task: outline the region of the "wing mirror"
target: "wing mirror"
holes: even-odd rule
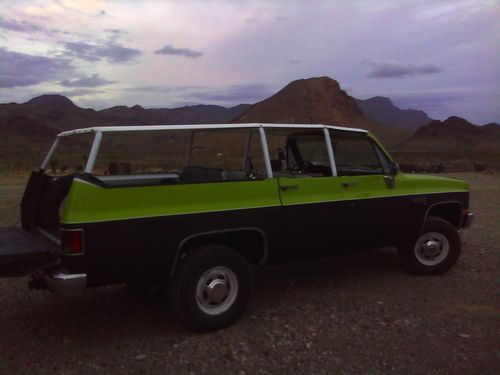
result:
[[[400,172],[400,168],[398,163],[394,161],[392,162],[391,163],[391,167],[390,174],[392,175],[396,175]]]

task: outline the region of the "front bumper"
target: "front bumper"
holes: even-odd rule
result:
[[[475,216],[474,213],[470,212],[468,212],[464,215],[463,219],[462,228],[465,228],[463,229],[470,227],[473,221]]]
[[[87,274],[76,274],[70,273],[62,269],[58,269],[53,271],[45,273],[44,278],[46,286],[53,292],[60,295],[68,296],[83,295],[87,287]]]

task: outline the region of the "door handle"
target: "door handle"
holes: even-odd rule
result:
[[[280,189],[284,191],[286,191],[290,189],[297,189],[298,187],[298,185],[280,185]]]
[[[342,181],[342,186],[344,187],[348,187],[356,185],[358,183],[351,181],[344,181],[343,183]]]

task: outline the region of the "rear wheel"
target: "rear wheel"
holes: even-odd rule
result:
[[[449,270],[456,262],[460,256],[461,248],[461,243],[459,235],[455,227],[448,222],[438,217],[429,217],[424,226],[422,233],[413,244],[399,249],[399,254],[404,266],[411,272],[417,274],[436,275],[441,274]]]
[[[212,331],[226,327],[235,322],[243,311],[248,301],[250,288],[250,275],[246,260],[237,252],[227,247],[216,245],[211,245],[193,249],[183,257],[169,287],[169,295],[172,308],[178,318],[191,329],[201,332]]]

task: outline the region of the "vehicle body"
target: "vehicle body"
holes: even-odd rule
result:
[[[157,282],[168,286],[174,310],[187,325],[198,330],[211,330],[227,326],[242,312],[248,295],[247,265],[273,265],[356,250],[390,246],[398,248],[403,264],[414,273],[437,274],[445,272],[457,261],[460,251],[459,230],[470,225],[473,215],[469,210],[469,188],[466,182],[451,179],[402,173],[387,152],[371,134],[365,130],[321,125],[253,124],[98,127],[60,133],[39,170],[32,173],[22,199],[22,231],[16,230],[16,236],[24,236],[25,245],[14,239],[0,241],[0,248],[9,253],[10,258],[0,252],[0,270],[4,275],[32,273],[34,287],[47,286],[54,291],[65,292],[124,282],[131,284]],[[66,167],[67,175],[49,175],[48,170],[61,140],[92,135],[90,153],[84,156],[85,167]],[[125,151],[139,152],[145,151],[158,152],[156,157],[135,156],[125,162]],[[108,147],[116,153],[100,161],[99,156]],[[13,245],[28,249],[29,255],[12,252]],[[112,139],[120,135],[126,136],[131,147]],[[80,149],[79,143],[70,143],[70,151]],[[163,156],[174,162],[164,165]]]

